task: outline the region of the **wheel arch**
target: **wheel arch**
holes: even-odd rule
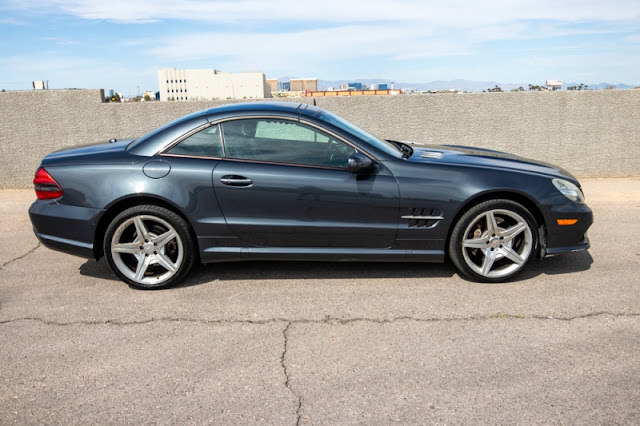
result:
[[[118,200],[108,206],[100,218],[96,226],[94,235],[93,254],[96,260],[100,259],[104,254],[104,247],[103,249],[104,238],[107,228],[113,219],[120,213],[126,209],[140,205],[154,205],[165,208],[180,216],[188,225],[188,230],[197,245],[197,237],[190,221],[177,206],[166,200],[158,197],[147,195],[136,195]],[[200,262],[200,252],[198,247],[195,247],[196,260]]]
[[[536,222],[538,234],[537,243],[539,247],[535,247],[539,257],[546,246],[546,231],[547,227],[545,218],[539,205],[531,197],[519,192],[507,190],[499,190],[480,193],[466,200],[458,209],[454,217],[450,227],[447,233],[447,237],[445,243],[445,247],[449,247],[451,236],[455,226],[463,214],[471,208],[476,205],[486,201],[498,199],[504,199],[516,202],[520,204],[528,210],[534,218]],[[445,250],[445,255],[449,257],[448,250]]]

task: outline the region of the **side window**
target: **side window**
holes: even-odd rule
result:
[[[206,128],[188,137],[167,151],[168,154],[173,154],[199,156],[218,157],[222,157],[223,155],[220,133],[218,124]]]
[[[274,119],[243,119],[221,123],[222,131],[225,146],[226,156],[230,158],[244,159],[278,163],[336,167],[341,168],[347,168],[348,159],[356,150],[351,146],[313,127],[293,121]]]
[[[297,123],[286,121],[271,121],[261,120],[257,122],[256,131],[256,137],[296,141],[317,142],[327,143],[329,140],[329,136],[323,134],[312,128],[301,125]]]

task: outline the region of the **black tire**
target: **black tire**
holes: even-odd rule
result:
[[[506,199],[496,199],[480,203],[472,207],[461,216],[453,229],[449,242],[449,255],[460,275],[477,282],[503,282],[511,279],[523,270],[535,255],[538,244],[537,224],[532,214],[522,204]]]
[[[174,285],[182,280],[193,266],[196,256],[196,246],[186,221],[180,216],[165,208],[154,205],[140,205],[126,209],[113,219],[106,230],[104,241],[104,252],[110,267],[119,278],[133,287],[141,289],[163,289]]]

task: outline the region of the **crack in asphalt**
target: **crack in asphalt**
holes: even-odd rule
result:
[[[168,317],[134,321],[119,321],[115,320],[95,321],[78,321],[64,322],[50,321],[35,317],[24,317],[0,321],[0,325],[23,321],[33,321],[52,326],[89,325],[113,325],[117,326],[140,325],[162,322],[176,322],[217,325],[232,325],[236,324],[261,325],[284,323],[285,325],[282,331],[283,341],[283,348],[280,358],[280,364],[285,378],[284,385],[297,400],[296,414],[296,426],[300,426],[302,419],[302,413],[303,397],[294,390],[291,383],[291,377],[287,361],[289,346],[289,331],[292,325],[299,324],[331,324],[344,325],[361,322],[377,324],[389,324],[402,321],[410,321],[427,323],[450,322],[479,321],[497,319],[511,319],[520,320],[527,319],[540,320],[571,321],[577,319],[593,318],[602,316],[623,317],[640,317],[640,313],[616,313],[604,311],[600,311],[571,317],[560,317],[535,315],[529,316],[501,313],[488,316],[437,318],[417,318],[409,316],[402,316],[386,319],[362,318],[350,318],[346,319],[329,316],[319,320],[307,319],[290,320],[283,318],[273,318],[262,320],[213,320],[186,318],[174,318]]]
[[[300,426],[301,422],[302,396],[296,393],[291,386],[289,373],[287,367],[286,362],[286,358],[288,350],[288,332],[293,322],[288,321],[285,328],[283,330],[283,335],[284,341],[283,350],[280,361],[285,377],[285,387],[297,398],[298,402],[296,410],[296,426]]]
[[[377,324],[389,324],[404,321],[420,322],[425,323],[478,321],[497,319],[542,320],[570,321],[601,316],[624,317],[640,317],[640,313],[619,313],[604,311],[599,311],[570,317],[563,317],[547,315],[533,315],[527,316],[515,314],[498,313],[494,315],[465,317],[423,318],[404,316],[381,319],[360,317],[352,318],[342,318],[327,316],[322,319],[289,319],[280,317],[261,320],[240,320],[222,319],[214,320],[191,318],[182,318],[162,317],[143,320],[131,321],[108,320],[98,321],[90,321],[84,320],[64,322],[46,320],[35,317],[23,317],[0,320],[0,325],[22,321],[33,321],[53,326],[88,325],[113,325],[118,326],[141,325],[159,322],[194,323],[216,325],[236,324],[259,325],[278,323],[287,323],[286,332],[291,324],[333,324],[344,325],[361,322]]]
[[[39,241],[38,244],[27,252],[15,258],[11,259],[0,265],[0,270],[12,263],[18,260],[22,259],[31,254],[41,246],[42,245]]]

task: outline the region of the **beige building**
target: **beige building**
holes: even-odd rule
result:
[[[310,91],[318,91],[318,78],[305,78],[303,79],[291,79],[290,82],[291,84],[290,91],[295,92],[302,92],[307,90]]]
[[[216,99],[258,99],[271,97],[271,91],[264,74],[259,72],[234,73],[224,72],[213,69],[190,69],[180,70],[173,68],[165,68],[158,71],[159,92],[161,101],[211,100]]]
[[[270,89],[271,93],[274,93],[278,91],[279,90],[278,85],[278,80],[277,78],[275,79],[267,79],[266,82]]]

